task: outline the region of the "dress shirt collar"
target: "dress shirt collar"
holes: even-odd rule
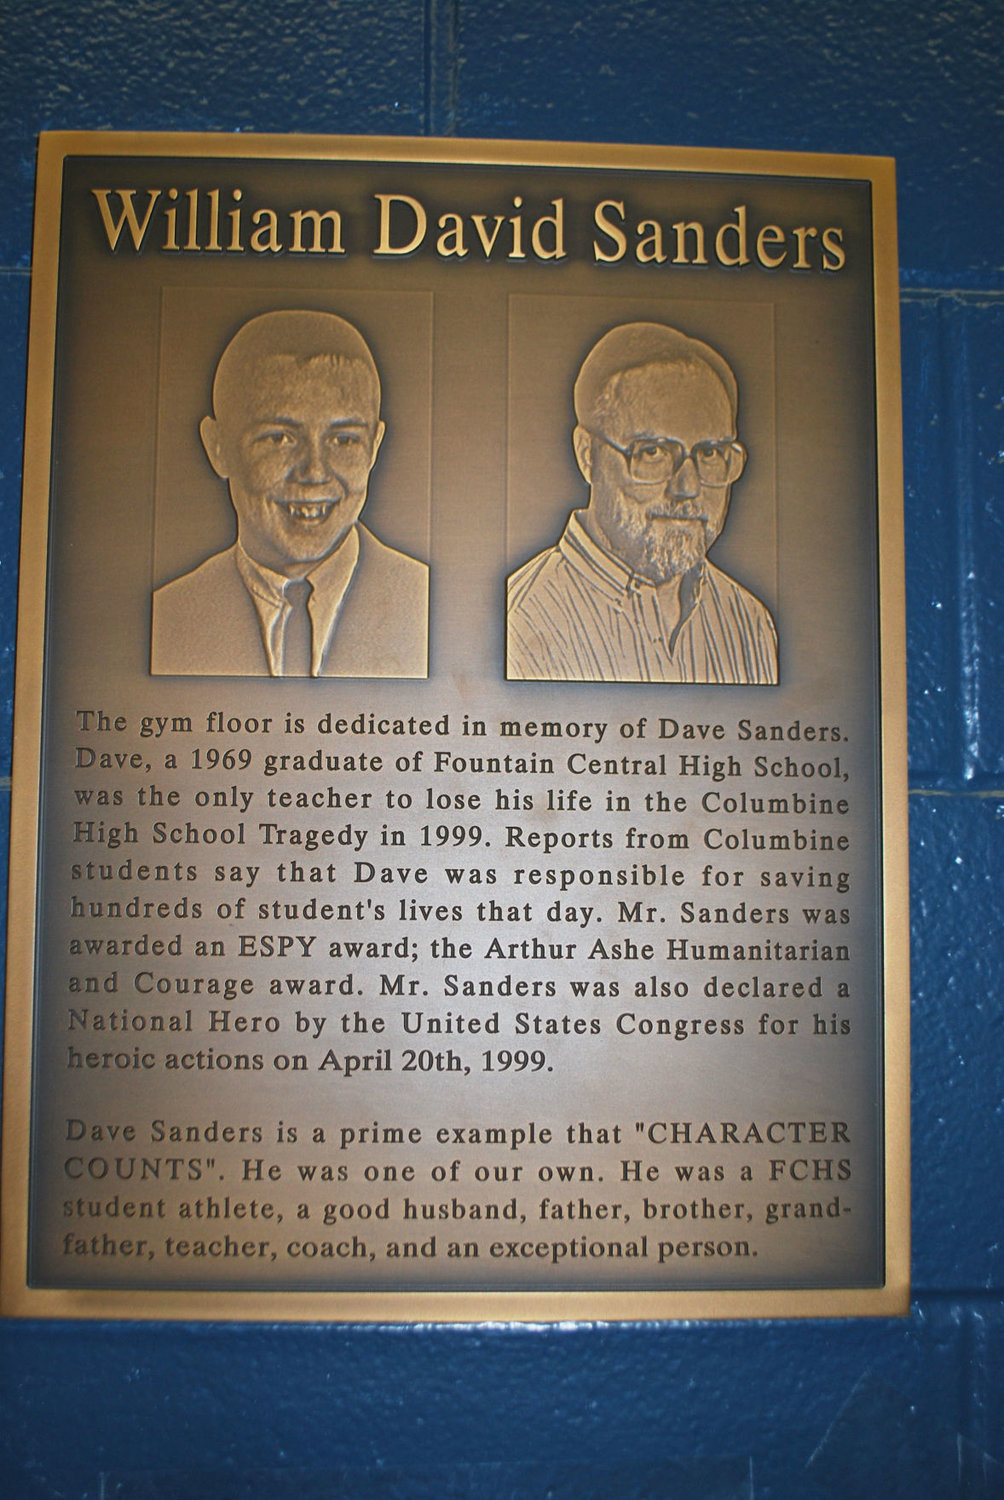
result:
[[[354,525],[336,550],[301,575],[311,583],[312,590],[308,605],[312,630],[312,677],[321,674],[340,611],[358,563],[360,545],[357,529]],[[282,649],[284,624],[292,607],[284,591],[289,578],[266,567],[249,556],[238,541],[236,545],[237,568],[257,610],[271,676],[282,676]]]
[[[706,576],[706,560],[688,572],[658,584],[633,571],[595,540],[584,524],[586,511],[576,511],[571,514],[559,544],[559,550],[570,567],[587,576],[594,587],[600,589],[617,608],[624,608],[629,601],[635,605],[652,639],[662,638],[670,652],[674,650],[680,631],[699,604]]]

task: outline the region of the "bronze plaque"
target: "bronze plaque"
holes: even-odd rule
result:
[[[3,1309],[21,1315],[392,1320],[599,1319],[900,1313],[907,1309],[908,1132],[904,669],[897,297],[892,163],[870,159],[534,144],[85,134],[42,138],[35,237],[18,662],[3,1158]]]

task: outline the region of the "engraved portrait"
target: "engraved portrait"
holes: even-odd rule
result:
[[[245,321],[222,350],[212,383],[212,409],[198,424],[202,447],[213,472],[227,487],[236,522],[234,543],[153,592],[151,670],[154,675],[422,678],[427,675],[429,569],[426,563],[383,543],[361,520],[384,435],[380,377],[369,346],[354,324],[331,312],[279,309]]]
[[[510,680],[697,683],[767,685],[778,682],[778,642],[773,617],[760,599],[709,560],[708,553],[726,525],[733,487],[742,476],[749,455],[736,429],[739,398],[736,378],[727,360],[712,347],[662,323],[634,322],[609,329],[589,351],[574,383],[575,424],[572,439],[577,466],[590,491],[588,506],[573,511],[559,540],[512,573],[507,590],[507,675]]]

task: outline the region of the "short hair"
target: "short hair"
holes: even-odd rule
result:
[[[702,366],[711,370],[721,381],[729,401],[734,422],[737,414],[738,390],[734,373],[725,359],[708,345],[669,326],[650,322],[636,322],[615,327],[602,336],[586,356],[574,385],[574,403],[577,422],[586,429],[604,406],[604,394],[613,379],[629,370],[662,364],[694,369]]]
[[[214,414],[218,417],[230,391],[239,391],[245,382],[245,373],[252,362],[271,357],[287,357],[301,365],[318,358],[330,359],[336,369],[341,365],[359,371],[373,396],[375,415],[379,416],[381,393],[379,376],[373,356],[364,338],[352,324],[338,315],[322,311],[280,310],[256,316],[243,325],[232,337],[221,354],[214,377],[212,395]]]

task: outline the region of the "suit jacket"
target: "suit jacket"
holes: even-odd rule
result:
[[[321,670],[322,676],[423,678],[427,676],[429,566],[387,546],[361,525],[357,526],[360,552]],[[154,675],[268,676],[269,669],[256,609],[240,575],[234,547],[209,558],[195,570],[157,589],[153,596],[151,671]]]

